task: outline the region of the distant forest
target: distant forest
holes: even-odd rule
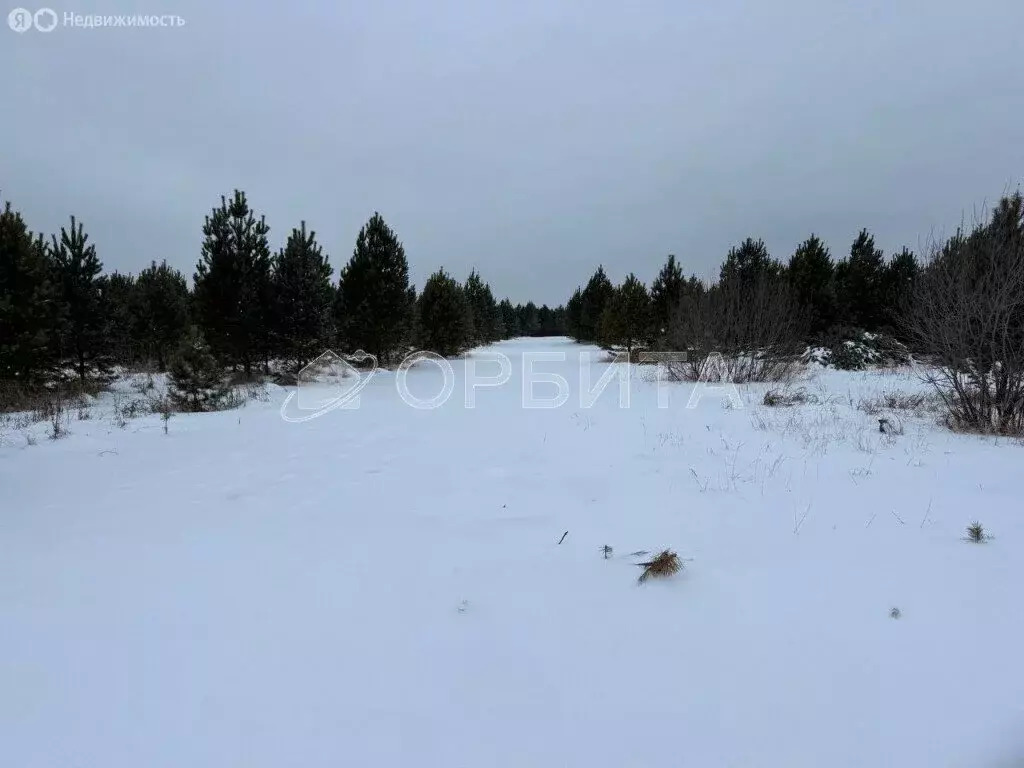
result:
[[[267,220],[252,209],[244,193],[237,190],[214,207],[202,225],[202,244],[191,283],[167,262],[153,262],[137,274],[104,273],[101,257],[76,218],[50,238],[34,233],[9,201],[0,214],[0,397],[45,386],[73,372],[81,383],[116,366],[172,372],[183,381],[202,367],[214,379],[229,367],[247,377],[283,370],[294,374],[326,349],[369,352],[387,366],[418,349],[453,357],[473,347],[513,337],[567,335],[579,341],[625,350],[687,350],[692,356],[694,377],[713,351],[728,359],[754,361],[793,359],[816,347],[836,367],[857,368],[886,355],[918,356],[946,372],[945,386],[958,393],[965,378],[976,383],[961,405],[984,414],[972,420],[1019,423],[1024,413],[1024,206],[1020,192],[1003,198],[988,215],[917,255],[906,248],[886,256],[865,228],[840,255],[813,233],[784,261],[772,257],[762,240],[748,237],[728,251],[714,282],[687,276],[683,261],[670,254],[650,285],[633,273],[614,286],[601,265],[559,308],[497,300],[491,287],[475,269],[462,281],[439,268],[418,291],[409,281],[409,264],[402,241],[377,212],[360,228],[351,257],[336,275],[314,232],[301,222],[276,254],[270,250]],[[770,379],[774,365],[756,364],[744,371],[747,380]]]

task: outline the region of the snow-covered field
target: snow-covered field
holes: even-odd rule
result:
[[[949,434],[929,415],[900,414],[904,435],[880,435],[876,416],[856,407],[886,391],[924,391],[910,374],[819,372],[801,385],[819,401],[786,409],[762,407],[763,385],[742,388],[742,409],[711,393],[687,409],[693,384],[666,385],[667,409],[648,370],[632,370],[629,408],[621,408],[615,380],[591,408],[580,407],[579,346],[551,339],[510,341],[475,354],[479,376],[496,374],[486,355],[499,350],[514,363],[508,384],[477,390],[474,409],[465,405],[465,361],[454,361],[455,391],[442,408],[414,410],[399,397],[394,374],[377,374],[361,393],[359,405],[298,424],[280,418],[285,389],[235,411],[172,417],[167,436],[156,415],[114,425],[107,394],[59,441],[48,441],[39,423],[37,445],[10,430],[0,443],[0,765],[12,768],[172,768],[394,766],[486,768],[680,766],[1004,766],[1024,761],[1024,511],[1020,489],[1024,449],[1015,443]],[[534,362],[535,372],[560,373],[571,389],[563,407],[524,409],[521,362],[539,350],[567,360]],[[637,585],[639,550],[676,550],[686,565],[676,578]],[[441,371],[427,362],[409,372],[407,387],[424,399],[441,390]],[[978,518],[994,538],[981,544],[965,542],[963,529]],[[556,395],[556,385],[537,383],[536,398]],[[608,365],[592,365],[592,385]]]

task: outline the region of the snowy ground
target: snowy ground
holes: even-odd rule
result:
[[[394,374],[378,374],[363,391],[357,409],[340,409],[304,423],[287,423],[278,413],[286,390],[236,411],[173,417],[167,436],[154,415],[115,426],[107,394],[60,442],[8,433],[0,444],[0,765],[15,768],[160,768],[422,766],[489,768],[675,766],[1004,766],[1024,760],[1024,673],[1021,602],[1024,569],[1023,448],[1010,442],[951,435],[924,416],[901,415],[905,434],[888,438],[857,404],[890,390],[921,390],[910,375],[820,373],[802,385],[820,401],[792,408],[761,407],[764,386],[744,388],[742,409],[712,394],[686,409],[693,385],[671,385],[668,408],[658,408],[657,384],[634,370],[628,408],[621,408],[614,380],[592,408],[580,408],[579,348],[563,340],[515,341],[496,346],[514,365],[507,385],[477,390],[476,408],[466,409],[462,360],[452,398],[437,410],[413,410],[398,396]],[[571,389],[563,407],[523,409],[522,358],[538,350],[567,355],[567,362],[537,362],[534,370],[562,374]],[[668,547],[687,560],[680,576],[638,587],[635,551]],[[426,399],[441,390],[441,372],[428,362],[408,374],[409,390]],[[995,538],[981,545],[964,542],[964,527],[977,518]],[[537,384],[537,397],[552,397],[554,384]],[[494,375],[498,366],[479,362],[479,375]],[[607,366],[593,365],[592,384]]]

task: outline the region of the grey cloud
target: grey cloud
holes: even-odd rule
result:
[[[729,247],[748,235],[764,238],[775,256],[784,258],[812,230],[824,237],[838,256],[865,225],[888,252],[954,227],[972,207],[1016,185],[1024,174],[1019,43],[1024,6],[1014,0],[911,2],[650,2],[477,1],[268,4],[260,0],[238,11],[216,2],[112,3],[55,8],[59,14],[174,13],[187,21],[176,29],[58,29],[49,34],[2,32],[5,153],[0,188],[39,230],[54,231],[73,213],[86,224],[108,270],[135,270],[164,257],[190,275],[197,257],[203,217],[222,195],[241,187],[270,222],[275,248],[302,218],[318,232],[336,268],[348,259],[358,227],[379,209],[405,242],[417,284],[440,265],[461,277],[477,266],[499,296],[558,304],[602,262],[614,280],[633,270],[649,281],[669,252],[677,253],[688,271],[709,277]]]

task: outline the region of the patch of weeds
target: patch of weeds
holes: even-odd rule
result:
[[[613,555],[613,549],[610,545],[605,545],[601,547],[601,551],[605,560],[610,559]]]
[[[803,404],[813,404],[818,402],[817,396],[801,387],[795,390],[791,390],[787,388],[777,389],[771,389],[765,393],[762,403],[768,407],[790,407]]]
[[[64,438],[71,434],[67,424],[67,417],[63,409],[54,412],[51,417],[50,422],[50,426],[47,432],[48,439],[54,441]]]
[[[894,606],[891,609],[888,616],[892,619],[897,619],[901,618],[902,614],[899,608]]]
[[[662,579],[671,577],[681,571],[682,563],[677,554],[666,548],[651,560],[637,565],[644,569],[638,579],[638,584],[645,584],[650,578]]]

